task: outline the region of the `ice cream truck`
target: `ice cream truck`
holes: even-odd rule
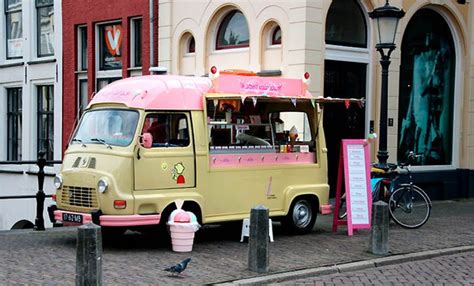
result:
[[[165,225],[178,200],[184,201],[183,209],[195,213],[200,224],[206,224],[241,220],[249,217],[251,208],[260,205],[267,207],[271,218],[293,233],[304,234],[313,230],[318,212],[328,210],[327,152],[318,100],[307,91],[307,75],[301,79],[291,79],[276,77],[262,77],[232,72],[214,72],[208,77],[195,77],[160,75],[133,77],[114,82],[102,89],[94,96],[72,135],[64,156],[61,172],[55,177],[56,204],[49,208],[51,222],[73,225],[93,222],[101,226],[103,231],[118,232],[131,228],[158,227]]]

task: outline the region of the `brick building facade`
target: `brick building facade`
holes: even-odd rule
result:
[[[63,20],[63,52],[64,58],[63,73],[64,77],[63,84],[64,99],[63,114],[63,150],[65,149],[72,131],[80,115],[93,95],[103,86],[115,80],[131,76],[149,74],[149,66],[154,66],[157,59],[157,21],[158,5],[157,1],[147,0],[125,1],[90,0],[84,1],[62,0]],[[153,37],[149,36],[153,33]]]

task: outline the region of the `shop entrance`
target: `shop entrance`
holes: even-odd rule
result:
[[[335,193],[341,142],[342,139],[356,139],[365,138],[365,108],[360,108],[353,104],[347,109],[344,104],[326,104],[324,108],[324,125],[326,144],[328,151],[328,177],[330,188],[330,197],[334,197]],[[339,61],[325,60],[325,74],[324,97],[341,98],[361,98],[366,97],[366,84],[367,64],[363,63],[345,62]]]

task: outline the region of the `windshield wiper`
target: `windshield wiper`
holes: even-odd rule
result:
[[[107,148],[112,149],[111,145],[108,144],[105,140],[98,138],[91,138],[90,140],[94,142],[98,142],[107,146]]]
[[[81,141],[83,140],[76,138],[74,138],[70,141],[73,142],[77,142],[81,143],[81,146],[84,147],[88,147]]]

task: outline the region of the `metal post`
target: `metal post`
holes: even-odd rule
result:
[[[382,47],[377,48],[381,55],[380,63],[382,67],[381,97],[380,110],[380,123],[379,130],[380,134],[379,145],[379,149],[377,153],[378,163],[378,167],[383,169],[387,169],[387,161],[389,156],[387,149],[387,131],[388,97],[388,77],[390,61],[390,56],[395,47],[390,47],[388,51],[387,55],[385,55]]]
[[[76,268],[75,285],[82,286],[102,285],[102,242],[101,227],[91,223],[90,223],[79,227],[78,228],[76,264]]]
[[[37,202],[36,210],[36,214],[34,230],[43,231],[45,230],[43,214],[45,197],[45,194],[43,190],[44,180],[45,175],[44,170],[44,168],[46,164],[45,153],[44,151],[40,151],[38,159],[37,164],[39,168],[38,175],[38,191],[36,194],[36,204]]]
[[[373,203],[372,222],[372,226],[370,235],[369,250],[372,253],[376,255],[387,255],[389,251],[388,237],[389,235],[389,212],[387,203],[382,201],[378,201]]]
[[[263,206],[260,205],[251,209],[250,225],[249,242],[249,249],[248,264],[249,270],[260,273],[268,272],[269,266],[269,210]]]

